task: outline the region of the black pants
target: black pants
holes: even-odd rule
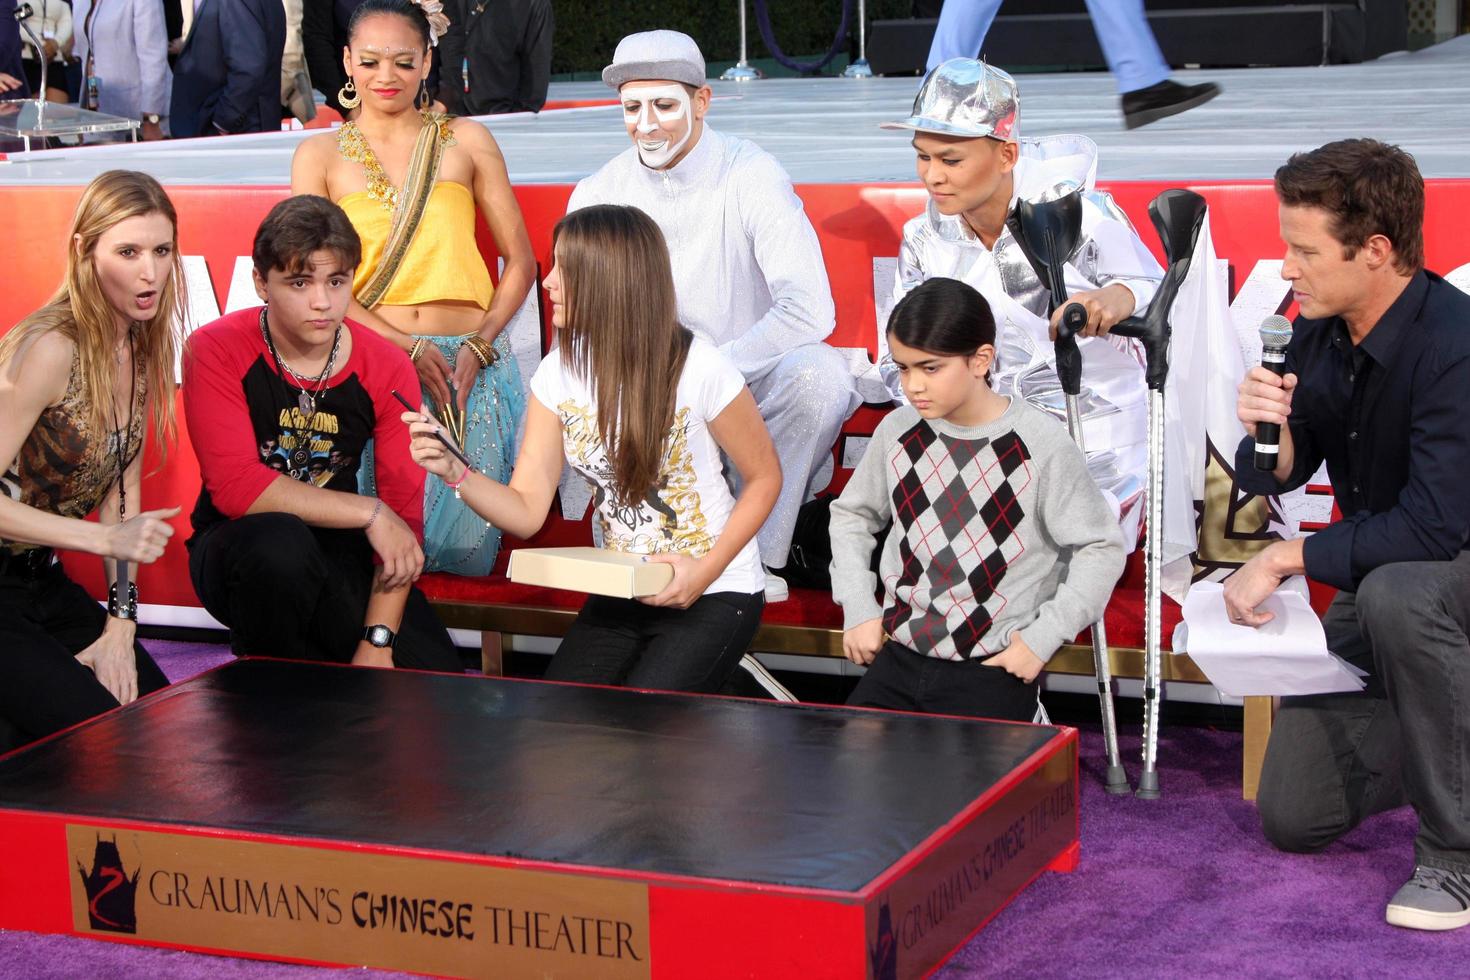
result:
[[[983,666],[978,660],[950,661],[924,656],[890,639],[879,651],[847,701],[848,705],[1027,722],[1035,720],[1038,704],[1036,686],[1024,682],[998,667]]]
[[[1364,578],[1357,593],[1339,593],[1323,619],[1328,648],[1371,674],[1363,692],[1284,698],[1270,734],[1257,803],[1266,835],[1280,849],[1303,852],[1321,850],[1372,814],[1410,803],[1421,822],[1415,845],[1418,864],[1470,873],[1470,613],[1470,551],[1452,561],[1399,563],[1380,567]]]
[[[54,565],[34,575],[0,575],[0,753],[79,723],[118,706],[119,702],[75,656],[101,636],[108,617],[102,607],[63,572],[60,565]],[[166,686],[169,682],[141,644],[134,643],[139,697]]]
[[[362,531],[313,528],[291,513],[261,513],[223,522],[204,530],[189,541],[191,579],[198,596],[209,613],[230,628],[231,647],[236,656],[264,656],[349,663],[361,640],[374,570],[372,549]],[[395,666],[453,673],[463,669],[447,633],[423,594],[415,587],[410,594],[392,655]]]
[[[634,600],[591,596],[566,634],[545,675],[548,680],[703,693],[718,693],[737,667],[759,625],[764,602],[764,593],[751,594],[724,592],[703,595],[686,609],[653,607]]]

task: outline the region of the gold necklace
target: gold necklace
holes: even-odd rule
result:
[[[347,121],[338,130],[338,149],[343,158],[362,165],[369,196],[380,203],[386,211],[396,210],[400,189],[393,185],[365,136],[354,121]],[[440,140],[443,147],[456,146],[457,140],[451,135],[449,119],[441,116],[437,120],[440,127]],[[429,121],[433,115],[426,112],[421,114],[425,121]]]

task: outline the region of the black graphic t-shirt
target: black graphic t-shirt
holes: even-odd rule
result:
[[[351,354],[322,391],[309,418],[300,405],[301,389],[279,374],[259,329],[259,307],[232,313],[194,332],[184,357],[184,409],[204,484],[191,519],[197,533],[220,521],[243,516],[268,485],[281,475],[318,487],[356,494],[359,465],[366,442],[374,439],[376,479],[380,496],[415,532],[422,533],[423,471],[410,458],[408,431],[392,389],[416,399],[419,388],[416,373],[405,353],[365,328],[347,320],[352,339]]]

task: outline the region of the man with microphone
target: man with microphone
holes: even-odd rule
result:
[[[1238,415],[1249,433],[1236,452],[1236,478],[1243,489],[1274,494],[1304,485],[1325,461],[1342,519],[1308,537],[1271,544],[1225,582],[1225,602],[1232,621],[1257,628],[1271,618],[1257,607],[1287,576],[1303,573],[1340,590],[1323,619],[1329,649],[1370,673],[1363,692],[1284,698],[1270,737],[1258,797],[1264,832],[1283,851],[1321,850],[1371,814],[1409,803],[1419,816],[1414,874],[1387,903],[1387,922],[1412,929],[1445,930],[1470,925],[1470,502],[1470,426],[1463,407],[1470,392],[1470,298],[1423,268],[1424,184],[1412,156],[1369,138],[1335,142],[1293,157],[1275,173],[1286,277],[1299,310],[1280,371],[1253,368],[1239,388]],[[1270,425],[1279,426],[1279,442],[1272,454]]]

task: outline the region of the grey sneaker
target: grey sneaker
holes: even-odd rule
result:
[[[1412,878],[1400,888],[1387,905],[1386,920],[1391,925],[1422,930],[1440,931],[1457,929],[1470,924],[1470,875],[1417,865]]]

